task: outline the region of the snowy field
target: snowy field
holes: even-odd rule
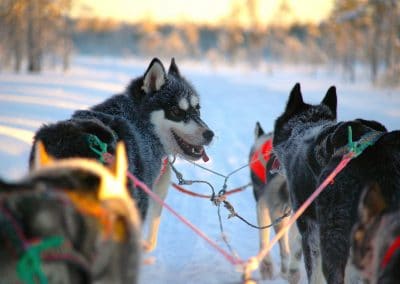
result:
[[[210,160],[205,166],[223,174],[227,174],[247,163],[248,153],[253,140],[253,130],[256,121],[260,121],[266,131],[272,130],[274,119],[282,112],[292,86],[297,82],[301,84],[305,102],[319,103],[330,85],[336,85],[338,92],[338,120],[363,118],[379,120],[391,130],[400,128],[400,90],[375,89],[365,82],[354,84],[344,83],[334,70],[318,69],[272,65],[256,71],[244,66],[232,68],[226,66],[215,68],[205,63],[178,62],[181,72],[194,84],[202,98],[202,116],[216,135],[213,143],[207,150]],[[0,73],[0,176],[9,180],[21,177],[27,173],[28,158],[32,136],[36,129],[44,123],[67,119],[74,110],[84,108],[102,101],[112,94],[123,91],[130,79],[143,73],[151,59],[145,60],[76,57],[72,69],[65,74],[51,70],[40,75]],[[166,211],[162,217],[158,246],[155,251],[143,258],[155,257],[155,264],[143,266],[139,283],[240,283],[241,275],[223,257]],[[219,244],[225,248],[221,238],[216,207],[207,200],[193,198],[171,189],[166,201]],[[243,260],[258,253],[258,232],[236,219],[226,219],[228,211],[221,209],[225,230],[231,244]],[[255,205],[251,189],[228,198],[238,213],[256,224]],[[206,172],[180,159],[176,164],[187,179],[201,179],[209,181],[219,190],[223,183],[223,179]],[[230,177],[228,189],[249,183],[249,170],[245,169]],[[196,185],[190,188],[201,193],[209,194],[208,187]],[[275,262],[275,267],[279,268],[278,250],[276,246],[272,252]],[[285,283],[276,272],[276,279],[264,283]],[[303,268],[302,283],[306,282]],[[259,274],[254,272],[254,278],[259,279]]]

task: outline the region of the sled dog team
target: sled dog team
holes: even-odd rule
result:
[[[30,156],[30,175],[17,182],[0,181],[0,275],[5,275],[5,283],[32,283],[36,280],[47,279],[48,283],[137,283],[141,249],[151,251],[156,247],[159,223],[162,208],[126,178],[128,170],[164,200],[170,183],[170,169],[167,157],[178,156],[188,160],[209,160],[204,147],[211,143],[214,133],[201,118],[200,98],[195,89],[182,75],[173,58],[167,71],[160,60],[154,58],[143,75],[133,80],[123,93],[111,97],[87,110],[78,110],[67,120],[45,125],[36,132]],[[400,283],[400,182],[400,131],[389,131],[379,122],[361,119],[337,122],[337,89],[330,87],[318,106],[304,102],[300,86],[296,84],[291,91],[284,112],[276,119],[273,132],[267,133],[256,123],[254,143],[250,150],[249,164],[259,226],[267,225],[290,210],[296,211],[302,204],[336,167],[344,155],[350,151],[349,134],[357,146],[368,145],[336,177],[301,216],[297,222],[279,242],[281,260],[280,273],[290,283],[299,283],[303,258],[306,274],[305,278],[310,283]],[[276,275],[271,257],[267,255],[259,265],[262,279],[271,279]],[[270,230],[259,230],[261,249],[269,243]],[[149,234],[142,243],[140,233],[141,224],[145,219],[149,224]],[[286,225],[287,218],[273,227],[276,232]]]

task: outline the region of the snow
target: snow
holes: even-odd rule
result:
[[[213,143],[207,150],[210,159],[209,163],[198,163],[225,175],[247,163],[249,149],[253,141],[253,132],[256,121],[260,121],[266,131],[272,130],[274,120],[283,110],[290,90],[297,81],[301,84],[305,102],[319,103],[329,86],[336,85],[338,92],[338,115],[340,120],[363,118],[379,120],[391,130],[399,128],[400,108],[399,90],[374,89],[368,82],[361,81],[356,84],[343,83],[337,70],[305,66],[291,66],[272,64],[254,69],[244,65],[232,67],[227,65],[213,66],[205,62],[177,62],[181,72],[193,83],[201,96],[202,116],[216,135]],[[27,173],[28,158],[33,134],[41,124],[68,118],[75,109],[87,107],[103,100],[112,94],[122,91],[130,79],[143,73],[151,59],[76,57],[69,72],[47,71],[39,75],[0,73],[0,176],[9,180],[21,177]],[[164,211],[160,227],[158,245],[154,252],[143,255],[144,259],[155,257],[155,264],[142,266],[139,283],[239,283],[242,275],[211,247],[169,213]],[[209,200],[195,198],[178,192],[171,188],[166,200],[174,209],[192,222],[225,249],[220,232],[216,207]],[[235,218],[227,220],[228,212],[221,207],[224,228],[230,243],[242,259],[246,260],[258,252],[258,232]],[[239,214],[256,223],[255,204],[250,187],[244,192],[230,196],[229,200]],[[177,160],[176,167],[183,173],[185,178],[207,180],[219,191],[223,184],[223,178],[204,171],[185,161]],[[249,172],[246,168],[231,176],[228,182],[228,190],[249,183]],[[194,185],[188,188],[209,195],[210,189],[204,185]],[[276,246],[272,252],[277,272],[279,267],[279,252]],[[276,279],[264,283],[285,283],[276,271]],[[303,267],[302,274],[302,283],[306,282]],[[256,272],[253,277],[258,280],[261,276]]]

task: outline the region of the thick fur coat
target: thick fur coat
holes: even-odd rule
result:
[[[348,127],[351,126],[353,134],[353,142],[370,133],[379,133],[379,139],[359,156],[351,161],[347,166],[310,206],[299,219],[297,223],[301,235],[307,273],[310,283],[321,283],[324,277],[328,283],[344,283],[346,266],[349,254],[351,229],[357,219],[357,207],[362,190],[368,181],[373,180],[377,182],[383,190],[383,196],[390,206],[398,203],[400,199],[400,173],[399,169],[400,159],[400,131],[387,132],[384,126],[377,122],[360,119],[336,123],[337,105],[336,89],[331,86],[322,102],[318,105],[311,105],[304,102],[300,89],[300,85],[296,84],[291,93],[285,111],[275,122],[273,146],[286,174],[293,207],[297,209],[325,179],[339,163],[345,151],[348,140]],[[322,266],[323,277],[321,273]]]
[[[154,186],[156,179],[160,173],[162,159],[170,155],[179,155],[191,160],[195,160],[205,156],[203,145],[209,144],[214,134],[200,118],[199,96],[189,82],[182,77],[173,59],[167,74],[161,62],[155,58],[150,64],[144,75],[133,80],[123,94],[118,94],[87,110],[80,110],[75,112],[70,120],[44,126],[36,134],[34,140],[43,142],[49,154],[57,158],[72,157],[80,157],[99,158],[88,145],[88,134],[96,135],[102,142],[107,144],[108,152],[113,154],[116,141],[123,141],[127,148],[129,171],[150,187]],[[148,203],[148,197],[140,190],[131,190],[143,217],[147,214]],[[32,165],[34,157],[34,147],[33,147],[30,160]]]
[[[1,283],[32,283],[39,281],[37,277],[38,270],[43,272],[41,283],[83,284],[90,283],[101,283],[129,284],[137,283],[140,263],[140,215],[133,203],[129,200],[125,174],[127,168],[126,155],[121,143],[114,166],[115,172],[110,171],[98,163],[87,159],[75,158],[52,161],[44,151],[43,145],[36,146],[41,155],[36,155],[35,165],[27,178],[13,182],[4,182],[0,180],[0,265]],[[48,242],[57,239],[60,243],[43,249],[36,260],[32,258],[35,245]],[[41,265],[35,268],[35,262]],[[22,266],[24,261],[27,266]]]

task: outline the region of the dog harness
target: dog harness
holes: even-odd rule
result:
[[[91,150],[99,156],[98,160],[103,164],[110,165],[114,163],[114,156],[110,153],[107,151],[108,145],[100,140],[97,136],[92,134],[88,134],[87,137],[87,141]],[[161,164],[161,169],[159,174],[155,181],[156,184],[160,179],[162,175],[166,172],[168,163],[168,157],[166,157],[162,159]]]
[[[14,251],[16,259],[16,272],[18,276],[23,283],[32,284],[39,283],[47,284],[48,282],[42,267],[42,262],[64,262],[73,265],[82,271],[89,280],[90,277],[90,267],[89,263],[83,255],[74,249],[72,244],[67,240],[60,236],[52,236],[40,239],[30,239],[26,236],[22,225],[5,204],[5,200],[12,195],[17,194],[21,194],[21,192],[0,195],[0,239],[5,240],[9,244],[8,248]],[[55,194],[56,198],[61,198],[62,205],[70,205],[61,197]],[[46,193],[39,193],[45,198],[55,198],[47,193]]]
[[[387,250],[381,263],[381,268],[383,269],[387,266],[394,254],[399,248],[400,250],[400,236],[398,236],[392,243]]]
[[[386,132],[374,131],[372,131],[368,132],[361,136],[359,140],[355,141],[353,141],[352,129],[350,125],[348,128],[348,143],[335,151],[333,156],[342,156],[346,154],[346,153],[353,152],[357,158],[366,148],[375,144]]]
[[[273,148],[272,143],[272,138],[266,141],[261,147],[254,152],[251,158],[250,167],[251,171],[264,183],[268,182],[267,181],[266,166],[271,156],[272,148]]]

